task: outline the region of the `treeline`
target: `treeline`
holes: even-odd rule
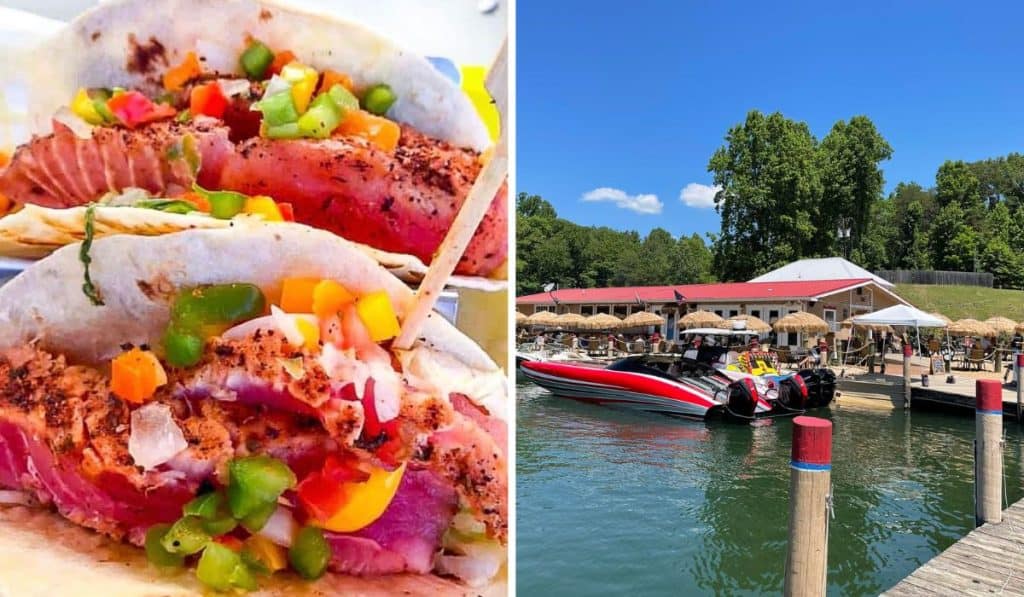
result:
[[[946,161],[937,170],[934,185],[928,189],[916,183],[901,183],[886,197],[881,163],[891,158],[893,150],[866,115],[837,122],[822,140],[815,139],[807,125],[775,113],[768,115],[752,110],[744,122],[728,129],[724,145],[713,154],[707,167],[720,189],[714,201],[722,222],[719,233],[709,235],[710,247],[697,235],[676,239],[664,229],[656,228],[643,239],[635,232],[580,226],[559,218],[551,205],[540,197],[521,193],[517,200],[517,293],[537,292],[545,283],[554,282],[563,287],[664,284],[746,280],[799,258],[841,255],[868,269],[929,269],[992,272],[996,287],[1024,289],[1024,155],[1017,153],[976,162]]]
[[[1024,288],[1024,155],[1013,153],[1008,156],[974,162],[946,161],[937,170],[934,187],[926,189],[915,183],[900,183],[888,197],[883,196],[884,179],[880,163],[890,158],[893,150],[868,117],[860,116],[837,122],[819,143],[805,123],[791,120],[778,113],[767,115],[752,110],[744,122],[729,129],[723,146],[710,158],[708,169],[721,189],[716,196],[716,209],[721,216],[720,233],[713,236],[714,269],[726,280],[745,280],[798,258],[843,255],[867,269],[930,269],[991,272],[998,288]]]
[[[580,288],[614,286],[682,284],[714,281],[712,274],[712,252],[699,235],[676,239],[667,230],[656,228],[643,238],[635,231],[618,231],[605,227],[585,227],[558,217],[553,205],[539,196],[520,193],[516,201],[517,255],[517,295],[539,292],[547,283],[556,283],[560,287]]]

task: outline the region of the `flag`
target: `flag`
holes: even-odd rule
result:
[[[555,283],[549,283],[543,286],[544,293],[545,292],[551,292],[555,287]]]

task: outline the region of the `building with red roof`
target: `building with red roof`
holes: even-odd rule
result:
[[[769,323],[791,312],[804,311],[812,313],[830,323],[833,331],[838,331],[841,322],[849,317],[860,315],[898,304],[910,304],[894,293],[891,285],[848,262],[849,267],[828,268],[837,275],[831,279],[826,271],[809,272],[801,263],[819,267],[821,260],[803,260],[785,266],[758,278],[772,280],[729,283],[577,289],[567,288],[516,297],[517,310],[527,315],[540,311],[571,312],[586,316],[601,313],[609,313],[622,318],[641,310],[651,311],[665,318],[666,322],[658,331],[670,341],[677,335],[677,320],[686,313],[698,310],[711,311],[725,318],[741,314],[753,315]],[[800,345],[806,340],[800,334],[784,334],[777,340],[780,345]],[[852,274],[860,277],[845,277]]]

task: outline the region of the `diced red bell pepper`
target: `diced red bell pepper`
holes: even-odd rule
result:
[[[235,536],[231,535],[221,535],[214,538],[215,542],[225,546],[232,550],[232,551],[239,552],[243,549],[243,544],[242,540]]]
[[[306,513],[315,520],[322,521],[328,520],[346,504],[346,495],[341,484],[326,476],[321,472],[309,474],[297,487],[298,498]]]
[[[177,112],[172,106],[155,103],[138,91],[128,91],[114,96],[107,101],[107,107],[121,123],[130,128],[149,122],[174,116]]]
[[[293,207],[291,203],[278,203],[277,206],[279,210],[284,221],[291,222],[295,221],[294,211]]]
[[[354,482],[357,483],[364,482],[369,479],[369,473],[358,468],[358,463],[355,458],[351,457],[343,458],[333,454],[328,456],[324,463],[322,472],[324,476],[338,483]]]
[[[217,118],[223,117],[228,105],[228,100],[221,90],[219,84],[216,81],[193,87],[190,94],[190,113],[194,116],[201,114]]]
[[[382,423],[379,419],[376,409],[373,388],[374,381],[371,377],[367,382],[362,402],[364,410],[364,424],[360,439],[367,442],[378,440],[383,434],[384,440],[375,450],[375,454],[385,464],[392,467],[399,465],[399,454],[401,450],[399,435],[399,422],[397,418]]]

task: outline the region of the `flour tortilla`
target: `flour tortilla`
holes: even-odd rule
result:
[[[0,507],[0,597],[197,597],[214,594],[205,592],[191,569],[162,574],[148,564],[141,549],[118,543],[69,522],[58,515],[36,507]],[[433,575],[394,575],[372,578],[363,578],[330,574],[313,583],[303,581],[291,574],[278,573],[269,579],[261,579],[261,590],[246,594],[252,597],[326,597],[336,595],[367,597],[383,597],[397,595],[416,597],[447,596],[455,597],[498,596],[507,594],[507,583],[504,576],[484,589],[472,589]]]
[[[13,258],[36,259],[44,257],[64,246],[84,240],[86,207],[60,208],[49,208],[28,204],[16,213],[0,218],[0,255]],[[223,220],[196,214],[174,214],[146,208],[95,206],[94,211],[94,238],[100,238],[117,234],[131,234],[143,236],[154,236],[192,229],[216,229],[273,226],[256,217],[238,216],[232,220]],[[403,281],[414,285],[423,280],[428,267],[415,256],[384,251],[358,243],[351,244]],[[507,280],[455,275],[448,282],[447,286],[494,292],[504,290],[507,286]],[[503,272],[495,272],[501,278]]]
[[[270,297],[279,292],[280,280],[286,277],[315,277],[335,279],[358,295],[381,290],[387,291],[401,319],[414,301],[410,289],[351,243],[325,231],[297,224],[277,224],[239,228],[190,230],[153,237],[118,235],[95,240],[90,251],[92,278],[106,305],[94,306],[81,290],[84,272],[77,244],[67,246],[34,264],[0,289],[0,351],[33,343],[66,356],[73,362],[98,364],[119,353],[124,342],[155,344],[168,324],[170,304],[178,287],[245,281],[260,286]],[[163,576],[146,566],[141,551],[121,546],[40,509],[0,508],[0,595],[92,595],[113,596],[200,595],[199,588],[191,575]],[[428,383],[461,392],[499,418],[508,420],[505,375],[481,348],[437,314],[430,315],[406,362],[420,363],[416,375]],[[310,586],[288,576],[255,595],[311,595],[352,594],[374,596],[409,591],[409,595],[505,594],[503,579],[480,591],[467,588],[434,576],[403,575],[381,579],[356,579],[333,575]]]
[[[81,14],[58,34],[32,51],[29,73],[29,118],[36,131],[49,130],[50,120],[60,107],[68,104],[78,87],[120,87],[140,89],[155,95],[161,91],[160,76],[170,66],[180,64],[189,50],[204,58],[204,69],[221,73],[240,73],[238,62],[249,35],[266,43],[272,50],[292,50],[300,60],[319,71],[330,69],[347,74],[359,88],[386,82],[399,97],[387,115],[436,138],[480,151],[491,145],[486,128],[465,94],[424,58],[357,23],[328,14],[301,9],[276,0],[117,0],[103,3]],[[129,72],[128,67],[135,52],[133,45],[152,46],[153,39],[165,49],[150,61],[151,68],[145,72]]]

